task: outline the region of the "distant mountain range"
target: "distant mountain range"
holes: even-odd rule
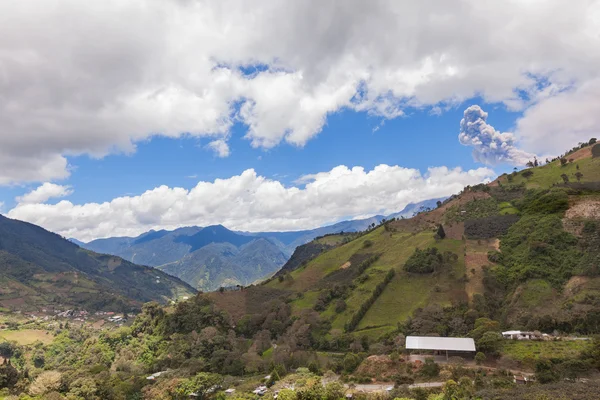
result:
[[[305,244],[320,236],[333,233],[363,231],[373,224],[378,224],[385,218],[411,217],[415,212],[424,207],[434,207],[438,198],[415,204],[410,204],[402,211],[387,217],[379,215],[364,219],[344,221],[332,225],[309,230],[285,232],[235,232],[221,225],[202,227],[185,227],[170,231],[150,231],[136,237],[116,237],[99,239],[86,243],[71,239],[73,243],[95,252],[115,255],[137,264],[152,266],[181,279],[197,289],[204,291],[211,291],[223,286],[247,285],[276,273],[288,260],[298,246]]]
[[[102,310],[123,311],[140,306],[143,302],[154,301],[166,302],[171,299],[180,298],[194,294],[196,290],[177,278],[147,266],[136,265],[117,256],[100,254],[84,249],[59,236],[33,224],[7,218],[0,215],[0,310],[38,310],[42,308],[83,308],[89,310]]]

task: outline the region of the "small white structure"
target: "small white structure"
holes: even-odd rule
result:
[[[262,396],[267,393],[267,387],[265,386],[259,386],[252,392],[255,394],[259,396]]]
[[[148,380],[154,381],[155,380],[162,375],[168,372],[169,371],[159,371],[161,372],[157,372],[151,375],[146,378]]]
[[[506,339],[519,340],[530,340],[538,338],[538,336],[533,332],[514,330],[510,331],[502,332],[502,336]]]

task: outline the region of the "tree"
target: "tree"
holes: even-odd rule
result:
[[[493,355],[498,354],[501,348],[503,339],[502,335],[497,332],[489,331],[484,333],[482,337],[477,342],[477,348],[486,354]]]
[[[344,358],[343,361],[343,367],[346,373],[352,373],[358,366],[362,360],[361,359],[359,355],[352,353],[347,353]]]
[[[29,389],[30,393],[35,396],[41,396],[52,391],[56,391],[60,388],[62,376],[61,372],[55,371],[44,371],[37,377],[31,385]]]
[[[14,368],[10,362],[5,360],[4,364],[0,366],[0,389],[5,388],[11,388],[17,383],[19,379],[19,375],[18,371]]]
[[[561,176],[561,177],[563,180],[565,184],[569,182],[569,180],[568,175],[567,175],[563,173]]]
[[[426,357],[425,362],[421,368],[420,373],[424,376],[429,378],[433,378],[439,376],[440,370],[440,368],[438,364],[436,364],[432,358],[427,358]]]
[[[199,399],[203,399],[208,394],[214,391],[218,387],[220,386],[223,381],[223,377],[217,374],[201,372],[194,377],[186,380],[180,383],[175,390],[176,395],[180,398],[188,398],[193,392],[197,395]]]
[[[475,322],[473,330],[468,335],[477,341],[483,337],[486,332],[500,332],[500,323],[496,321],[492,320],[488,318],[478,318]]]
[[[562,157],[561,156],[560,161],[561,166],[565,166],[568,162],[568,160],[566,158]]]
[[[590,145],[592,145],[596,143],[597,141],[597,139],[595,138],[591,138],[588,143]]]
[[[539,165],[539,163],[536,157],[534,157],[534,167],[538,167]]]
[[[14,354],[15,348],[13,344],[9,342],[4,342],[0,343],[0,357],[4,358],[5,359],[10,359]]]
[[[335,311],[336,313],[340,313],[346,310],[347,306],[346,302],[343,300],[341,299],[337,301],[335,307]]]
[[[526,164],[527,167],[529,168],[533,168],[534,166],[534,162],[530,161],[529,160]]]
[[[68,396],[72,396],[78,399],[80,398],[85,399],[100,399],[96,395],[98,390],[95,382],[93,378],[87,377],[83,377],[75,380],[71,385],[71,389]]]
[[[444,239],[446,236],[443,226],[440,224],[439,223],[438,228],[436,234],[440,239]]]
[[[436,202],[437,208],[440,208],[441,207],[443,203],[439,200]]]
[[[475,355],[475,360],[477,365],[481,365],[484,361],[485,363],[486,358],[485,354],[481,352],[477,352],[476,357]]]
[[[325,400],[337,400],[342,399],[346,396],[344,396],[345,390],[343,385],[339,382],[331,382],[325,386],[325,393],[323,397],[321,397]]]
[[[554,382],[558,381],[560,377],[553,365],[549,360],[540,360],[536,363],[535,372],[536,380],[542,384]]]

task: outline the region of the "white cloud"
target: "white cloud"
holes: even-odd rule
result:
[[[225,158],[229,156],[230,154],[230,150],[229,146],[225,140],[221,139],[217,140],[215,140],[209,143],[206,147],[214,152],[217,156],[221,158]]]
[[[380,165],[367,172],[361,167],[338,166],[327,172],[323,172],[304,177],[305,185],[286,187],[281,182],[258,175],[253,169],[248,169],[239,175],[210,182],[201,181],[191,190],[161,186],[137,196],[120,197],[104,203],[90,203],[78,205],[64,199],[55,205],[26,203],[19,204],[7,213],[9,217],[32,222],[67,237],[74,237],[85,241],[101,237],[139,234],[150,229],[173,229],[181,226],[223,224],[229,228],[250,231],[293,230],[311,228],[336,221],[350,215],[389,214],[400,210],[409,203],[450,195],[459,192],[466,185],[473,185],[494,177],[494,172],[487,168],[464,171],[459,168],[435,167],[422,174],[417,170],[396,166]]]
[[[404,108],[453,104],[480,94],[486,102],[503,102],[512,108],[534,107],[524,118],[518,133],[530,152],[539,152],[537,148],[562,146],[562,134],[583,141],[588,134],[585,120],[573,125],[557,125],[567,130],[553,136],[543,133],[543,116],[551,113],[553,99],[565,96],[563,89],[570,86],[579,98],[600,95],[597,83],[600,71],[600,42],[599,1],[574,0],[566,8],[563,0],[490,2],[434,0],[423,1],[391,0],[328,2],[313,0],[291,2],[265,1],[257,8],[242,0],[183,1],[147,0],[87,2],[68,0],[49,0],[41,2],[0,2],[0,15],[10,15],[0,23],[0,178],[0,184],[61,179],[70,175],[65,156],[87,154],[97,157],[116,151],[135,152],[135,143],[157,134],[172,137],[188,135],[226,141],[235,122],[247,125],[246,137],[254,147],[273,147],[284,141],[301,147],[322,130],[329,115],[345,108],[391,118],[404,114]],[[572,122],[581,116],[578,107],[561,108],[561,115]],[[251,76],[241,72],[240,66],[261,65]],[[593,115],[600,115],[597,107],[585,106]],[[526,102],[517,93],[526,93]]]
[[[538,104],[528,109],[517,123],[517,132],[523,139],[523,146],[527,149],[534,149],[556,155],[561,154],[581,141],[586,141],[593,137],[600,138],[600,78],[588,82],[575,89],[567,91]]]
[[[486,122],[488,115],[479,105],[474,105],[467,108],[464,112],[464,117],[460,123],[460,127],[459,140],[461,144],[473,147],[473,155],[476,161],[491,165],[502,163],[509,163],[515,165],[524,165],[529,161],[534,159],[535,155],[524,151],[515,146],[516,140],[514,135],[508,132],[502,133],[498,131]]]
[[[47,182],[42,185],[31,191],[22,196],[16,198],[17,202],[22,204],[39,203],[43,203],[52,198],[60,198],[68,196],[74,192],[70,186],[64,186]]]

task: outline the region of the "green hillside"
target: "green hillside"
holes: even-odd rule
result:
[[[81,307],[90,310],[120,310],[140,306],[144,301],[165,301],[192,295],[195,291],[188,285],[178,279],[152,268],[136,265],[118,257],[98,254],[85,250],[53,233],[34,225],[0,216],[0,308],[7,310],[23,310],[36,311],[42,308],[54,308]]]
[[[580,215],[576,212],[582,203],[598,204],[599,196],[594,185],[600,181],[600,159],[592,158],[591,145],[565,155],[567,162],[557,159],[545,165],[503,176],[491,184],[465,188],[462,193],[447,200],[438,208],[412,218],[385,222],[348,242],[335,236],[316,239],[313,246],[329,245],[334,247],[306,260],[301,267],[269,280],[261,287],[277,290],[278,296],[286,296],[294,314],[298,315],[313,310],[329,323],[329,333],[335,335],[344,332],[376,339],[395,331],[420,309],[433,306],[455,307],[461,304],[481,309],[494,309],[494,316],[515,327],[541,329],[544,316],[553,313],[558,317],[552,319],[555,328],[576,324],[588,330],[585,314],[590,308],[585,302],[595,295],[595,278],[589,276],[597,259],[586,260],[581,246],[589,246],[597,253],[596,234],[588,215]],[[404,265],[417,249],[436,248],[440,254],[449,252],[457,256],[453,262],[431,273],[412,273],[405,270]],[[443,226],[446,237],[441,240],[436,234],[439,224]],[[578,283],[573,291],[564,291],[566,285],[574,285],[573,280]],[[395,272],[391,280],[384,282],[391,269]],[[594,232],[581,234],[584,225]],[[562,174],[572,177],[565,183]],[[218,305],[222,300],[215,296]]]
[[[564,179],[560,176],[566,175],[569,183],[580,183],[600,182],[600,157],[592,158],[592,146],[587,146],[541,166],[527,169],[507,175],[500,177],[498,181],[502,184],[507,185],[523,185],[529,189],[542,188],[548,188],[554,185],[560,185],[565,183]],[[600,146],[599,143],[594,146]]]

